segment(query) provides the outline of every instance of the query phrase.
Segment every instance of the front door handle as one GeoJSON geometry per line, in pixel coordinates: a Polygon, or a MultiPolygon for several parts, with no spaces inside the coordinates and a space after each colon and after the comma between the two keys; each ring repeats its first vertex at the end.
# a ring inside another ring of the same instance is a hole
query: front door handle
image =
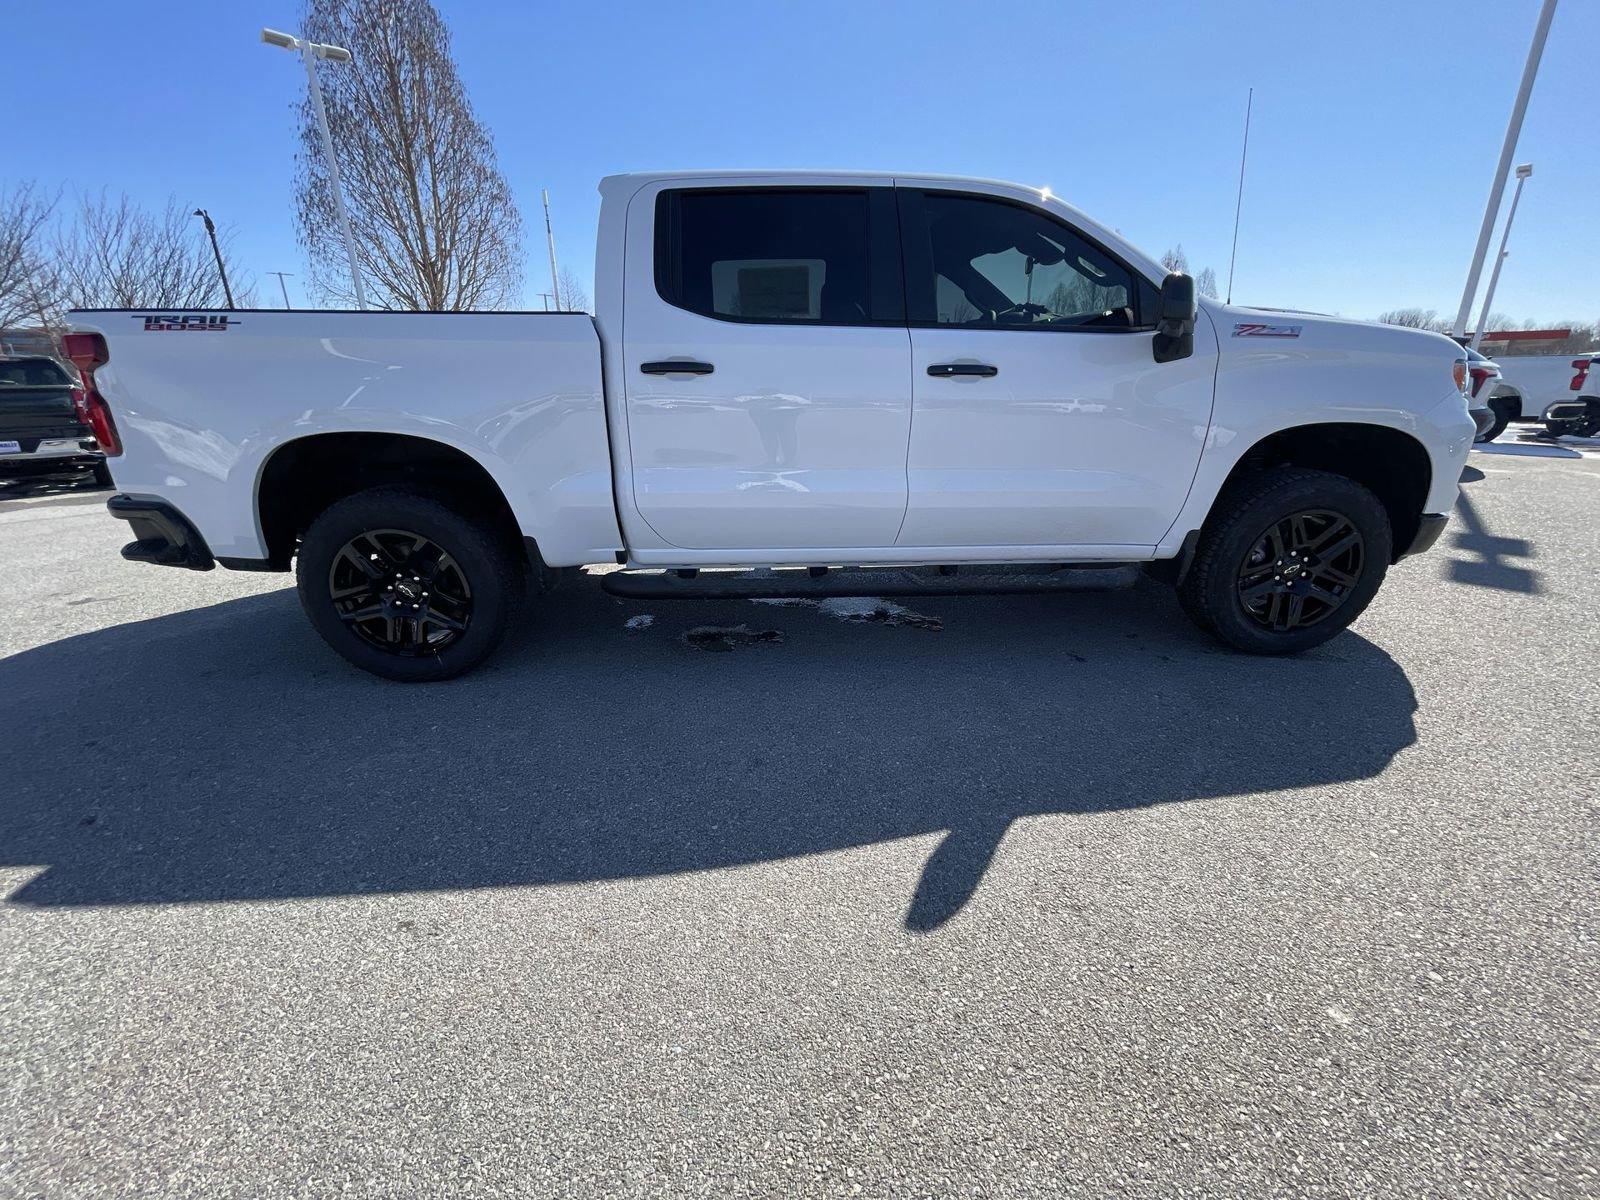
{"type": "Polygon", "coordinates": [[[930,365],[926,372],[931,376],[942,378],[957,377],[992,377],[998,375],[998,368],[992,365],[977,363],[946,363],[930,365]]]}
{"type": "Polygon", "coordinates": [[[684,360],[643,362],[640,368],[642,373],[654,375],[684,374],[695,375],[707,375],[713,373],[714,365],[705,362],[684,360]]]}

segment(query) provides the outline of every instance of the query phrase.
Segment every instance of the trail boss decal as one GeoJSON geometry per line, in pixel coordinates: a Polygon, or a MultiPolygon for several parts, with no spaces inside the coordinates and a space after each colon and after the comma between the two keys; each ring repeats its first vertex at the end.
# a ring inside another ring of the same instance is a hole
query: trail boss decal
{"type": "Polygon", "coordinates": [[[1235,323],[1232,336],[1243,337],[1299,338],[1304,326],[1259,323],[1235,323]]]}
{"type": "Polygon", "coordinates": [[[147,332],[156,331],[194,331],[225,332],[230,325],[243,323],[226,315],[186,314],[138,314],[132,318],[143,321],[143,330],[147,332]]]}

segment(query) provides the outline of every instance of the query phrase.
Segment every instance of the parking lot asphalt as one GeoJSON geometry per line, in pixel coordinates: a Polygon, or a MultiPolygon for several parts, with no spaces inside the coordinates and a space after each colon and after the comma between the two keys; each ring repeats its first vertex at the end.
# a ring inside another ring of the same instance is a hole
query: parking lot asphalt
{"type": "Polygon", "coordinates": [[[1355,628],[1298,660],[1260,660],[1222,650],[1190,627],[1162,587],[1050,596],[899,598],[918,621],[860,620],[852,607],[611,599],[589,581],[550,597],[485,669],[452,683],[406,688],[354,672],[315,638],[284,576],[182,572],[126,563],[103,494],[43,485],[0,495],[0,1196],[892,1195],[1579,1196],[1599,1193],[1596,752],[1600,744],[1600,446],[1517,439],[1471,456],[1456,520],[1433,553],[1401,564],[1355,628]],[[685,639],[692,629],[742,627],[752,636],[685,639]]]}

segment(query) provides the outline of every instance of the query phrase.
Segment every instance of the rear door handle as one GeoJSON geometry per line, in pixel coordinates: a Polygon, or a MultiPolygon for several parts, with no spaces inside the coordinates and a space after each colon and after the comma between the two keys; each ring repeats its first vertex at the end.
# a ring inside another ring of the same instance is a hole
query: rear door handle
{"type": "Polygon", "coordinates": [[[711,363],[685,360],[668,360],[642,363],[640,368],[642,373],[654,375],[682,374],[697,375],[707,375],[713,373],[714,367],[711,363]]]}
{"type": "Polygon", "coordinates": [[[998,368],[992,365],[977,363],[946,363],[930,365],[927,369],[927,375],[943,378],[964,376],[969,377],[992,377],[998,375],[998,368]]]}

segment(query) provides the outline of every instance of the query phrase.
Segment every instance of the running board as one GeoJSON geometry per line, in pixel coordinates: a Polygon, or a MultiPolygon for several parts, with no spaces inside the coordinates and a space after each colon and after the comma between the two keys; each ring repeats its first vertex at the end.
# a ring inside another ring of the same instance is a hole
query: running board
{"type": "Polygon", "coordinates": [[[1132,586],[1141,571],[1138,564],[1068,566],[1049,564],[1040,566],[952,568],[858,567],[828,569],[822,576],[807,568],[702,569],[687,577],[669,569],[610,571],[600,576],[601,587],[611,595],[632,599],[745,599],[831,597],[893,597],[1017,594],[1116,590],[1132,586]]]}

